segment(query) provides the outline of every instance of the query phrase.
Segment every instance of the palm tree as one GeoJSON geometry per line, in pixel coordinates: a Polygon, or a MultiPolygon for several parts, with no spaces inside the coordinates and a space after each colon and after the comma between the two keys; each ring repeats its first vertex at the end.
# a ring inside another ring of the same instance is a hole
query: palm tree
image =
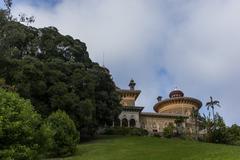
{"type": "Polygon", "coordinates": [[[215,106],[221,107],[220,106],[219,102],[220,103],[218,100],[213,100],[213,99],[210,95],[210,101],[206,103],[206,106],[209,111],[210,107],[212,110],[213,118],[213,122],[215,126],[215,115],[214,110],[215,106]]]}

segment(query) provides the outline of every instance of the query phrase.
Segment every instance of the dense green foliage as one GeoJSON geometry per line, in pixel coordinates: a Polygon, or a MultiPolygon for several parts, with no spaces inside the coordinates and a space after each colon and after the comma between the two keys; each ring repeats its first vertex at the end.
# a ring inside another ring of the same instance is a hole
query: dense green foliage
{"type": "Polygon", "coordinates": [[[240,159],[240,147],[236,146],[232,146],[216,144],[204,143],[199,142],[195,141],[191,141],[176,139],[167,139],[155,137],[148,137],[150,136],[142,137],[109,137],[109,136],[104,139],[100,139],[90,143],[79,144],[76,154],[72,157],[66,160],[236,160],[240,159]]]}
{"type": "Polygon", "coordinates": [[[174,135],[174,130],[175,128],[173,124],[171,123],[169,123],[167,127],[165,127],[163,132],[163,136],[167,138],[172,138],[174,135]]]}
{"type": "Polygon", "coordinates": [[[51,131],[49,127],[41,125],[42,121],[40,115],[33,111],[31,103],[21,98],[15,93],[7,92],[0,88],[0,159],[6,159],[6,160],[10,159],[19,160],[38,159],[40,154],[49,148],[51,144],[51,131]]]}
{"type": "Polygon", "coordinates": [[[105,129],[105,133],[103,134],[110,135],[131,135],[140,136],[144,136],[148,135],[148,131],[144,129],[140,128],[129,128],[119,127],[115,127],[113,128],[107,128],[105,129]]]}
{"type": "Polygon", "coordinates": [[[235,124],[231,125],[233,126],[227,128],[227,143],[230,144],[235,145],[239,145],[240,147],[240,126],[239,126],[235,124]]]}
{"type": "Polygon", "coordinates": [[[49,152],[51,156],[64,156],[71,155],[76,149],[76,147],[79,141],[79,133],[76,128],[74,123],[65,112],[59,110],[56,112],[51,114],[46,120],[47,126],[49,126],[53,133],[53,144],[49,152]]]}
{"type": "Polygon", "coordinates": [[[111,121],[118,116],[119,110],[119,97],[115,90],[115,85],[107,69],[100,67],[97,63],[93,63],[90,59],[85,44],[79,40],[74,39],[70,36],[61,35],[56,28],[52,27],[37,29],[29,26],[25,26],[17,22],[7,19],[5,13],[0,10],[0,76],[6,80],[6,85],[15,86],[18,93],[23,97],[30,100],[40,114],[45,117],[60,109],[66,112],[75,123],[78,130],[81,131],[81,136],[92,136],[95,132],[96,126],[103,125],[111,121]]]}
{"type": "Polygon", "coordinates": [[[184,130],[183,123],[185,119],[182,117],[177,117],[174,122],[175,122],[176,126],[175,129],[176,127],[176,136],[180,137],[184,135],[184,130]]]}
{"type": "Polygon", "coordinates": [[[203,126],[205,126],[207,133],[204,138],[205,141],[215,143],[219,143],[235,145],[240,145],[240,126],[239,126],[235,124],[230,127],[227,127],[222,117],[217,113],[214,118],[214,120],[209,117],[203,117],[202,120],[203,126]]]}

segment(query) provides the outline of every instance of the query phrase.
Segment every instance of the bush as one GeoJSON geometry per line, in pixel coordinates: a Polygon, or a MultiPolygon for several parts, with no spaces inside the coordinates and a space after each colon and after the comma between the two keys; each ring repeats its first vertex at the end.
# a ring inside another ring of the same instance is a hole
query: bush
{"type": "Polygon", "coordinates": [[[127,128],[119,127],[115,127],[113,128],[109,128],[105,129],[105,133],[103,134],[110,135],[132,135],[143,136],[148,135],[148,131],[144,129],[140,128],[127,128]]]}
{"type": "Polygon", "coordinates": [[[35,112],[30,102],[25,100],[21,98],[15,93],[7,92],[0,88],[0,149],[0,159],[28,160],[33,159],[35,160],[40,158],[40,156],[44,151],[50,147],[51,137],[51,133],[47,127],[41,126],[42,121],[40,115],[35,112]]]}
{"type": "Polygon", "coordinates": [[[213,123],[212,122],[213,126],[209,129],[211,130],[208,130],[208,136],[207,134],[209,142],[216,143],[220,143],[225,144],[229,143],[227,141],[227,135],[228,137],[227,130],[227,126],[226,126],[224,121],[222,117],[217,113],[215,116],[213,123]]]}
{"type": "Polygon", "coordinates": [[[52,147],[49,152],[50,156],[67,156],[73,154],[76,149],[78,143],[80,138],[79,137],[80,135],[76,128],[74,123],[64,111],[61,111],[59,110],[54,113],[52,113],[48,118],[47,117],[46,124],[50,126],[51,130],[54,132],[53,139],[53,143],[52,147]]]}
{"type": "Polygon", "coordinates": [[[240,126],[234,124],[230,127],[226,126],[226,125],[222,117],[217,113],[214,118],[214,120],[211,119],[206,117],[203,117],[203,125],[207,131],[207,134],[201,136],[199,140],[214,143],[218,143],[236,145],[240,145],[240,126]]]}
{"type": "Polygon", "coordinates": [[[227,143],[229,144],[236,145],[240,145],[240,126],[239,126],[235,124],[231,126],[232,127],[227,128],[227,136],[226,140],[227,138],[227,143]]]}
{"type": "Polygon", "coordinates": [[[168,126],[164,128],[163,135],[165,138],[172,138],[174,135],[174,125],[171,123],[170,122],[168,126]]]}
{"type": "Polygon", "coordinates": [[[17,144],[12,146],[8,149],[7,149],[0,151],[1,155],[1,159],[5,159],[10,160],[14,159],[18,160],[33,159],[39,159],[38,156],[38,154],[37,149],[34,149],[23,145],[19,145],[17,144]]]}
{"type": "Polygon", "coordinates": [[[132,135],[143,136],[148,135],[148,131],[144,129],[140,128],[132,128],[130,131],[130,135],[132,135]]]}

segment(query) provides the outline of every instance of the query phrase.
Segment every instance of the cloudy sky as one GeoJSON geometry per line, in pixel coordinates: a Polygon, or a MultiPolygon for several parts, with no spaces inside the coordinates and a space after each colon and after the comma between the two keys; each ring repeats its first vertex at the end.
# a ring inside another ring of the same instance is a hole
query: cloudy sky
{"type": "Polygon", "coordinates": [[[177,86],[179,88],[184,91],[185,95],[199,98],[205,104],[210,95],[221,102],[222,107],[216,110],[224,117],[228,125],[235,123],[240,124],[240,106],[239,102],[240,98],[240,68],[240,1],[234,0],[180,0],[176,1],[172,0],[43,0],[39,1],[33,0],[14,0],[13,13],[16,14],[23,12],[36,17],[36,22],[32,25],[36,27],[56,26],[62,34],[69,35],[79,39],[87,44],[89,53],[92,60],[102,64],[104,53],[105,66],[109,68],[116,84],[122,88],[127,88],[128,82],[132,78],[137,82],[137,88],[143,90],[137,104],[141,106],[145,106],[145,111],[152,111],[152,107],[156,101],[156,97],[160,95],[166,98],[171,90],[177,86]]]}

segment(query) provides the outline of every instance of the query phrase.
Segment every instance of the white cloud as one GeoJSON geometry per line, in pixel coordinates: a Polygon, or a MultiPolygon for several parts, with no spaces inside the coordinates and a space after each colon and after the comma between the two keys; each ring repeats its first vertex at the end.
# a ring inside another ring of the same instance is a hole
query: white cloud
{"type": "Polygon", "coordinates": [[[53,8],[38,8],[25,4],[18,3],[14,9],[14,13],[23,12],[36,16],[36,21],[34,26],[41,27],[52,25],[58,27],[61,33],[67,34],[86,42],[90,56],[94,61],[102,62],[102,54],[105,53],[105,64],[111,71],[115,80],[119,86],[124,88],[132,77],[137,81],[137,87],[142,90],[142,94],[139,98],[138,104],[147,106],[146,110],[150,111],[155,102],[156,97],[161,94],[166,97],[170,89],[177,85],[185,91],[186,95],[195,96],[201,99],[205,102],[210,95],[220,100],[223,107],[219,110],[229,124],[236,122],[240,123],[238,116],[239,109],[238,104],[240,86],[238,83],[240,80],[240,65],[238,61],[240,57],[240,16],[240,2],[231,0],[227,1],[184,1],[179,2],[175,1],[165,1],[123,0],[119,1],[109,0],[103,0],[99,1],[91,0],[87,1],[75,0],[70,1],[64,0],[61,3],[53,8]]]}
{"type": "Polygon", "coordinates": [[[240,15],[239,17],[240,9],[240,2],[236,1],[201,1],[190,8],[186,14],[186,21],[179,25],[175,31],[171,33],[165,56],[164,64],[170,73],[175,74],[175,79],[179,82],[193,94],[197,94],[204,98],[210,95],[217,97],[222,103],[223,108],[220,111],[225,117],[228,123],[236,122],[240,122],[237,112],[240,112],[238,105],[239,94],[238,93],[240,87],[238,83],[240,79],[240,66],[239,62],[240,56],[240,45],[238,44],[240,40],[240,15]]]}

